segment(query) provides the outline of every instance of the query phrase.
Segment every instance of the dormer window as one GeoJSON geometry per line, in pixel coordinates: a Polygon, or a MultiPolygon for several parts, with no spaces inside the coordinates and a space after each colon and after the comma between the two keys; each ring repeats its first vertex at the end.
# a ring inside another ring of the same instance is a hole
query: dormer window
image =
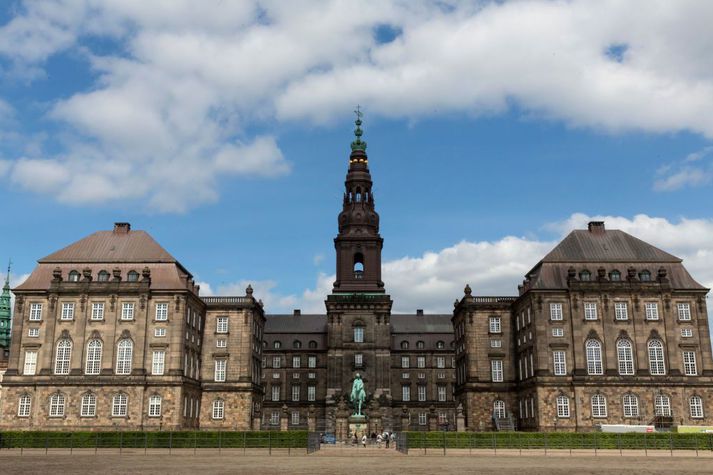
{"type": "Polygon", "coordinates": [[[109,278],[110,274],[107,271],[103,270],[98,273],[98,278],[97,280],[101,282],[105,282],[109,280],[109,278]]]}
{"type": "Polygon", "coordinates": [[[281,347],[281,342],[279,341],[274,341],[273,346],[274,349],[280,349],[281,347]]]}
{"type": "Polygon", "coordinates": [[[436,348],[439,349],[444,349],[445,347],[445,343],[442,341],[438,341],[436,345],[436,348]]]}
{"type": "Polygon", "coordinates": [[[80,279],[80,274],[78,271],[74,270],[73,270],[69,273],[68,278],[68,280],[71,282],[78,282],[80,279]]]}
{"type": "Polygon", "coordinates": [[[581,281],[590,281],[591,279],[591,274],[588,270],[584,270],[580,272],[579,277],[581,281]]]}
{"type": "Polygon", "coordinates": [[[139,277],[139,276],[138,272],[131,270],[133,271],[129,271],[127,275],[127,281],[132,282],[137,282],[139,277]]]}
{"type": "Polygon", "coordinates": [[[644,282],[648,282],[651,281],[651,274],[648,270],[644,270],[639,273],[639,277],[640,281],[644,282]]]}
{"type": "Polygon", "coordinates": [[[621,281],[621,273],[617,270],[612,270],[609,275],[610,281],[621,281]]]}
{"type": "Polygon", "coordinates": [[[400,344],[401,349],[405,349],[404,350],[409,348],[409,342],[407,341],[402,341],[400,344]]]}

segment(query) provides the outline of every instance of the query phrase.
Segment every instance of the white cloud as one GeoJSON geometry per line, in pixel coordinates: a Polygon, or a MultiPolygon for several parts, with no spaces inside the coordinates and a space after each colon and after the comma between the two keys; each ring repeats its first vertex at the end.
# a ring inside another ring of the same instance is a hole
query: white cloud
{"type": "MultiPolygon", "coordinates": [[[[680,1],[673,7],[666,1],[486,2],[482,3],[374,1],[368,2],[243,2],[172,0],[148,2],[136,0],[57,0],[53,2],[24,2],[19,14],[0,28],[0,54],[31,78],[51,56],[67,51],[86,57],[97,77],[89,88],[56,97],[48,116],[65,127],[65,148],[60,155],[44,155],[44,170],[54,164],[62,183],[82,192],[69,194],[52,179],[31,189],[54,195],[65,203],[97,203],[134,198],[159,211],[180,211],[219,199],[217,182],[221,176],[272,176],[289,172],[289,164],[278,148],[278,139],[260,130],[278,120],[303,120],[326,123],[362,102],[370,114],[413,119],[452,112],[476,114],[505,112],[513,103],[527,114],[563,121],[570,125],[614,131],[641,130],[652,132],[689,131],[713,138],[713,57],[708,53],[713,34],[707,20],[713,16],[712,2],[680,1]],[[384,43],[374,32],[384,24],[400,34],[384,43]],[[93,40],[98,38],[117,46],[109,53],[98,56],[93,40]],[[616,56],[608,53],[613,45],[624,51],[616,56]]],[[[708,178],[693,170],[678,170],[661,179],[661,190],[705,182],[708,178]]],[[[22,170],[13,172],[19,184],[26,185],[22,170]]]]}
{"type": "Polygon", "coordinates": [[[713,181],[713,162],[703,160],[713,155],[713,146],[707,146],[700,150],[689,154],[679,162],[667,164],[660,168],[657,173],[661,178],[656,179],[653,186],[654,191],[674,191],[686,187],[695,187],[704,185],[713,181]]]}

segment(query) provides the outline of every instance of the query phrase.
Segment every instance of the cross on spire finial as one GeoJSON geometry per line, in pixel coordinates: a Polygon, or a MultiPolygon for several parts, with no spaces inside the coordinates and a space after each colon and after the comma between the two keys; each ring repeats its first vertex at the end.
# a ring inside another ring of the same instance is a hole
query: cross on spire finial
{"type": "Polygon", "coordinates": [[[355,111],[356,117],[355,123],[356,127],[354,132],[356,139],[351,143],[351,147],[352,151],[365,151],[367,146],[366,142],[361,140],[361,136],[364,134],[361,128],[362,122],[361,117],[363,117],[363,113],[360,108],[358,104],[355,111]]]}

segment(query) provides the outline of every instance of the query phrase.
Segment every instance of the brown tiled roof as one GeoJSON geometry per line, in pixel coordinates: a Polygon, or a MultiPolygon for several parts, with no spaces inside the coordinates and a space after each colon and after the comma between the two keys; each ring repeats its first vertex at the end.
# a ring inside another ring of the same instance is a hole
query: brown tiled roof
{"type": "Polygon", "coordinates": [[[549,253],[543,258],[541,262],[681,262],[681,259],[655,247],[631,235],[620,230],[609,230],[599,233],[594,233],[587,230],[574,230],[567,236],[549,253]]]}
{"type": "Polygon", "coordinates": [[[132,230],[124,233],[119,233],[111,231],[102,231],[96,232],[74,243],[39,260],[40,263],[90,263],[101,262],[106,263],[113,262],[150,263],[148,262],[177,263],[176,259],[163,248],[145,231],[137,230],[132,230]]]}
{"type": "Polygon", "coordinates": [[[428,314],[424,315],[412,314],[395,314],[390,317],[391,324],[394,333],[444,333],[451,334],[453,331],[451,320],[452,315],[446,314],[428,314]]]}
{"type": "Polygon", "coordinates": [[[323,314],[302,314],[298,315],[288,314],[273,314],[266,315],[266,319],[264,331],[266,334],[273,333],[327,333],[327,316],[323,314]]]}

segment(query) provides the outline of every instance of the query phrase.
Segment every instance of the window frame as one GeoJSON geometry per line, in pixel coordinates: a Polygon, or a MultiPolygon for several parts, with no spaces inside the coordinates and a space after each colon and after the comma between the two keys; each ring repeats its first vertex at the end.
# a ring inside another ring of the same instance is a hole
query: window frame
{"type": "Polygon", "coordinates": [[[504,382],[504,374],[503,359],[490,359],[491,373],[491,382],[504,382]]]}
{"type": "Polygon", "coordinates": [[[557,418],[570,418],[570,408],[569,397],[564,395],[559,395],[556,399],[556,412],[557,418]]]}
{"type": "Polygon", "coordinates": [[[615,317],[615,321],[628,321],[628,307],[627,302],[621,301],[614,301],[615,317]]]}
{"type": "Polygon", "coordinates": [[[164,302],[157,302],[155,305],[155,315],[154,317],[155,321],[168,321],[168,303],[164,302]]]}
{"type": "Polygon", "coordinates": [[[562,303],[550,303],[550,320],[553,321],[562,321],[563,319],[563,308],[562,303]]]}
{"type": "Polygon", "coordinates": [[[598,320],[598,315],[597,302],[583,302],[584,314],[584,319],[588,321],[594,321],[598,320]]]}
{"type": "Polygon", "coordinates": [[[111,417],[128,417],[128,395],[122,392],[114,394],[112,398],[112,402],[111,417]]]}
{"type": "Polygon", "coordinates": [[[653,376],[662,376],[666,375],[665,350],[663,342],[658,339],[651,339],[647,344],[647,351],[649,363],[649,373],[653,376]]]}
{"type": "Polygon", "coordinates": [[[95,393],[91,392],[86,392],[88,393],[83,394],[81,399],[80,406],[80,417],[96,417],[96,412],[97,398],[95,393]]]}
{"type": "Polygon", "coordinates": [[[566,352],[562,350],[555,350],[552,352],[553,362],[553,370],[555,376],[566,376],[567,374],[566,352]]]}
{"type": "Polygon", "coordinates": [[[131,375],[133,368],[133,341],[129,338],[121,338],[117,344],[115,374],[118,375],[131,375]]]}
{"type": "Polygon", "coordinates": [[[599,394],[594,394],[591,398],[591,408],[592,418],[607,418],[608,414],[607,401],[605,395],[599,394]]]}
{"type": "Polygon", "coordinates": [[[587,364],[587,374],[596,376],[603,375],[603,354],[601,342],[595,339],[588,339],[585,343],[585,352],[587,364]]]}
{"type": "Polygon", "coordinates": [[[48,415],[50,417],[65,417],[66,397],[61,392],[56,392],[50,396],[49,412],[48,415]]]}
{"type": "Polygon", "coordinates": [[[87,343],[85,366],[85,375],[98,375],[101,373],[101,369],[103,352],[103,342],[97,338],[92,338],[87,343]]]}
{"type": "Polygon", "coordinates": [[[213,400],[211,418],[214,420],[224,420],[224,399],[218,398],[213,400]]]}
{"type": "Polygon", "coordinates": [[[149,397],[148,410],[148,417],[161,417],[162,413],[162,396],[154,394],[149,397]]]}

